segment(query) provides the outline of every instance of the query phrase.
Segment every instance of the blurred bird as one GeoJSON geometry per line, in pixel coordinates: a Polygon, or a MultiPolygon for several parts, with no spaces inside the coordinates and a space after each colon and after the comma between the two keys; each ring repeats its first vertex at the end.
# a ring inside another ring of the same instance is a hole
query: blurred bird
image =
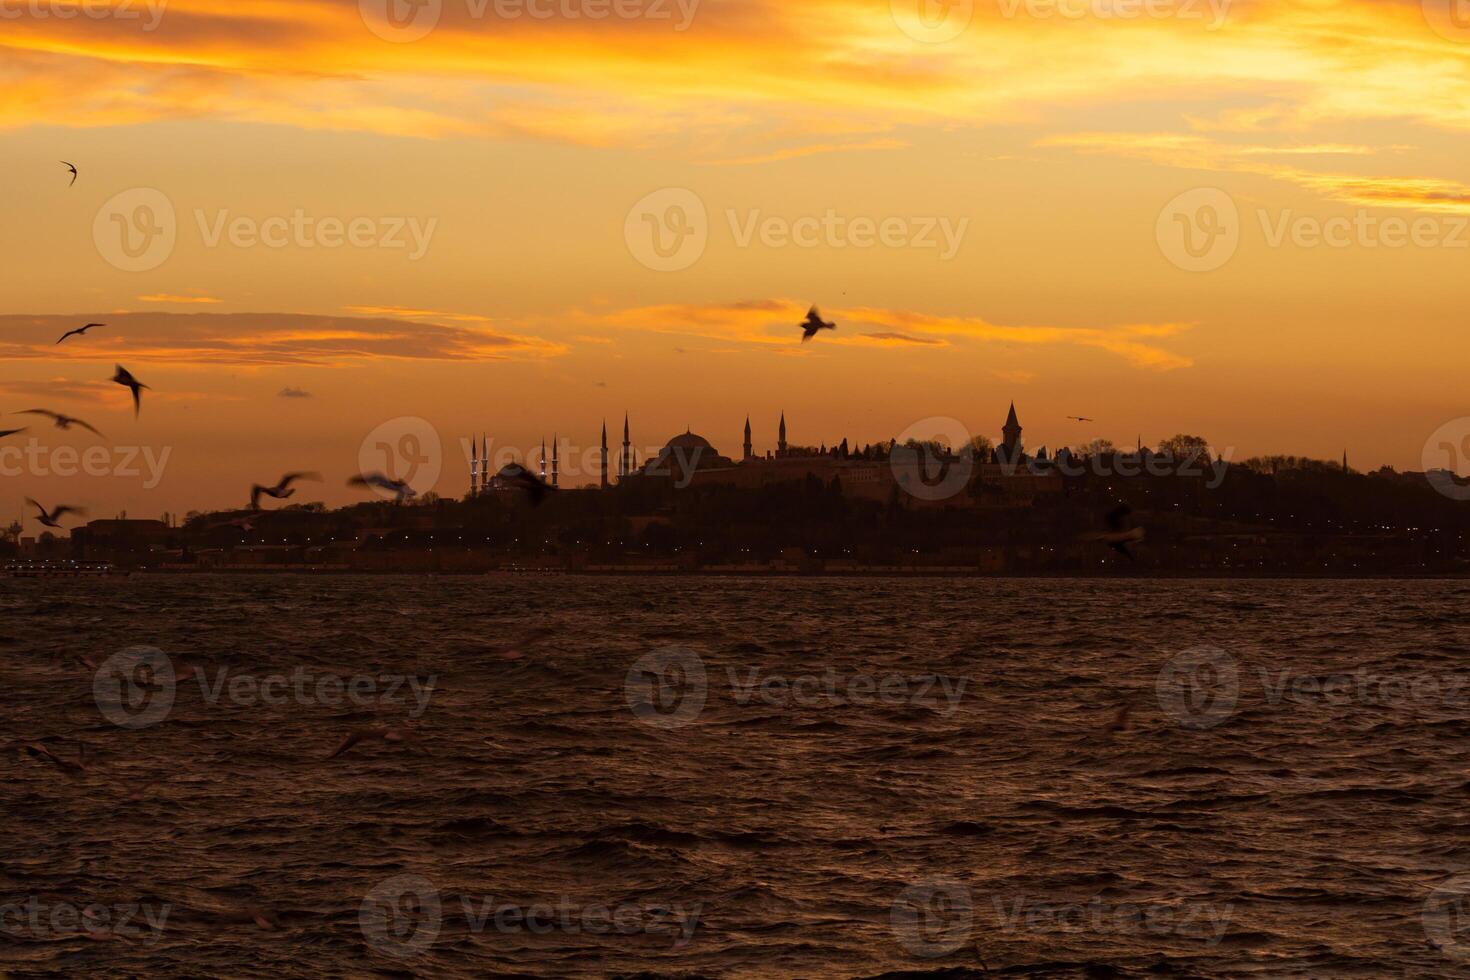
{"type": "Polygon", "coordinates": [[[417,496],[417,492],[405,481],[391,479],[380,473],[375,472],[354,476],[348,480],[348,486],[355,487],[376,488],[395,494],[397,503],[401,503],[417,496]]]}
{"type": "Polygon", "coordinates": [[[328,755],[322,761],[328,761],[336,758],[366,740],[381,740],[388,743],[397,743],[403,741],[404,735],[396,729],[363,729],[351,733],[328,755]]]}
{"type": "Polygon", "coordinates": [[[89,323],[81,327],[71,330],[62,335],[55,344],[59,345],[70,337],[80,335],[85,335],[90,329],[107,325],[102,323],[89,323]]]}
{"type": "Polygon", "coordinates": [[[1133,707],[1131,703],[1126,703],[1120,707],[1112,720],[1103,728],[1103,733],[1109,735],[1128,730],[1129,722],[1133,707]]]}
{"type": "Polygon", "coordinates": [[[27,428],[18,428],[20,429],[6,430],[0,430],[0,438],[4,438],[8,436],[25,432],[27,428]]]}
{"type": "Polygon", "coordinates": [[[69,506],[58,506],[52,511],[48,513],[44,507],[36,501],[30,498],[25,498],[26,502],[37,509],[39,522],[46,527],[57,529],[61,528],[59,519],[67,514],[85,515],[85,510],[69,506]]]}
{"type": "Polygon", "coordinates": [[[127,387],[131,390],[135,406],[135,418],[140,414],[141,404],[141,390],[150,386],[141,383],[126,369],[120,365],[116,365],[115,374],[112,380],[116,383],[127,387]]]}
{"type": "Polygon", "coordinates": [[[78,758],[75,762],[59,757],[43,744],[38,742],[25,744],[21,748],[22,753],[38,760],[50,762],[68,776],[79,776],[86,773],[85,758],[85,750],[79,747],[78,758]]]}
{"type": "Polygon", "coordinates": [[[813,305],[810,309],[802,326],[804,331],[802,341],[804,343],[812,339],[820,330],[836,330],[836,323],[823,321],[817,307],[813,305]]]}
{"type": "Polygon", "coordinates": [[[78,177],[78,172],[76,167],[72,164],[66,161],[60,161],[68,170],[71,175],[71,180],[69,184],[69,187],[74,185],[78,177]]]}
{"type": "Polygon", "coordinates": [[[1068,420],[1073,420],[1081,422],[1094,422],[1097,420],[1090,418],[1086,417],[1074,416],[1068,416],[1068,420]]]}
{"type": "Polygon", "coordinates": [[[1146,532],[1140,527],[1128,527],[1128,518],[1133,509],[1126,503],[1122,503],[1109,512],[1104,519],[1110,531],[1094,536],[1093,540],[1107,543],[1111,549],[1127,557],[1131,560],[1137,560],[1129,545],[1144,541],[1146,532]]]}
{"type": "Polygon", "coordinates": [[[52,419],[57,429],[69,430],[74,424],[101,436],[101,432],[91,425],[77,418],[43,409],[22,410],[15,414],[35,414],[44,416],[52,419]]]}
{"type": "Polygon", "coordinates": [[[289,498],[295,494],[295,489],[290,487],[294,481],[308,479],[318,481],[322,479],[319,473],[307,472],[294,472],[285,474],[276,485],[269,487],[257,484],[252,487],[251,496],[251,510],[259,510],[259,500],[262,495],[280,500],[289,498]]]}
{"type": "Polygon", "coordinates": [[[525,492],[533,506],[539,506],[553,489],[547,482],[518,463],[511,463],[501,469],[497,475],[497,480],[508,489],[517,490],[525,492]]]}

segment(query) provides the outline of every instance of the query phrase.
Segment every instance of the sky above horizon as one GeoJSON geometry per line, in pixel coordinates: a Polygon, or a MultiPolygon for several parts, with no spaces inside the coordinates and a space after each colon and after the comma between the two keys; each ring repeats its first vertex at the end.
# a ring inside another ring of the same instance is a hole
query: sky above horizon
{"type": "Polygon", "coordinates": [[[1451,0],[810,0],[797,4],[758,0],[92,0],[0,0],[0,148],[9,188],[0,229],[6,296],[0,307],[0,429],[30,428],[0,442],[3,524],[31,497],[138,517],[244,505],[251,485],[297,469],[324,473],[295,500],[351,501],[347,476],[396,453],[420,457],[442,495],[461,495],[469,483],[464,437],[487,432],[499,453],[535,458],[542,440],[561,439],[566,484],[591,482],[602,421],[616,450],[625,411],[642,457],[689,427],[735,457],[748,414],[758,451],[773,448],[782,411],[794,443],[872,442],[953,420],[994,440],[1014,400],[1031,448],[1197,434],[1236,457],[1287,453],[1416,470],[1445,426],[1465,440],[1467,339],[1460,296],[1470,255],[1470,179],[1462,175],[1470,111],[1470,22],[1451,0]],[[150,386],[136,420],[127,391],[107,381],[119,362],[150,386]],[[796,325],[813,302],[839,328],[803,345],[796,325]],[[77,415],[103,432],[58,431],[29,407],[77,415]],[[57,345],[59,335],[90,320],[107,324],[57,345]]]}

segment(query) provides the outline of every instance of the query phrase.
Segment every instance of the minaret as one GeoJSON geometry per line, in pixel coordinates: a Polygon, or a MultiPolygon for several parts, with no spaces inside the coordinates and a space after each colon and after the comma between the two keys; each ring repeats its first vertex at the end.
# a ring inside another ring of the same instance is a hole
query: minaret
{"type": "Polygon", "coordinates": [[[604,419],[601,435],[600,480],[601,487],[604,491],[609,488],[608,460],[608,445],[606,424],[604,419]]]}
{"type": "Polygon", "coordinates": [[[480,489],[482,494],[488,490],[489,482],[491,475],[489,471],[488,435],[482,432],[482,449],[481,453],[482,467],[482,476],[480,489]]]}
{"type": "Polygon", "coordinates": [[[552,457],[551,484],[553,488],[557,488],[559,483],[559,443],[557,435],[554,433],[552,447],[552,457]]]}
{"type": "Polygon", "coordinates": [[[780,420],[778,442],[778,456],[785,456],[787,452],[787,426],[783,411],[780,420]]]}
{"type": "Polygon", "coordinates": [[[1003,437],[1003,446],[1006,456],[1006,461],[1015,463],[1019,461],[1021,445],[1022,428],[1019,423],[1013,401],[1010,406],[1008,417],[1002,431],[1003,437]]]}
{"type": "Polygon", "coordinates": [[[752,430],[749,416],[746,417],[744,433],[743,460],[748,460],[752,459],[753,455],[752,430]]]}
{"type": "Polygon", "coordinates": [[[543,442],[541,448],[539,467],[539,475],[543,482],[547,479],[547,461],[546,444],[543,436],[543,442]]]}
{"type": "Polygon", "coordinates": [[[620,478],[631,475],[632,469],[632,460],[629,417],[625,411],[625,423],[620,478]]]}
{"type": "Polygon", "coordinates": [[[1344,474],[1350,473],[1349,467],[1347,450],[1344,448],[1342,463],[1342,470],[1344,474]]]}
{"type": "Polygon", "coordinates": [[[469,497],[473,498],[477,495],[479,468],[480,465],[478,457],[478,443],[471,437],[470,485],[469,497]]]}

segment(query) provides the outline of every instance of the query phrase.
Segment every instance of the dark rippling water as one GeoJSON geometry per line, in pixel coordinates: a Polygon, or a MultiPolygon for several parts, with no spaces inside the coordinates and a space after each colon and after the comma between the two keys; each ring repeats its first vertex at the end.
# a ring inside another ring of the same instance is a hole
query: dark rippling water
{"type": "Polygon", "coordinates": [[[0,971],[19,976],[429,976],[870,977],[879,975],[1077,977],[1469,977],[1470,839],[1470,687],[1465,680],[1470,582],[293,578],[139,577],[92,582],[0,581],[0,903],[0,971]],[[184,678],[115,673],[113,654],[135,644],[157,647],[184,678]],[[329,762],[322,760],[353,730],[400,733],[401,742],[369,737],[329,762]],[[340,703],[317,681],[356,677],[360,697],[340,703]],[[384,689],[406,675],[429,687],[384,689]]]}

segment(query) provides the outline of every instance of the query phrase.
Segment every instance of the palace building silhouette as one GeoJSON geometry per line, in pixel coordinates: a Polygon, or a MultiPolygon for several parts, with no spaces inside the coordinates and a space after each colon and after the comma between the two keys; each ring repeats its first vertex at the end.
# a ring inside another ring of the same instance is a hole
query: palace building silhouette
{"type": "MultiPolygon", "coordinates": [[[[625,413],[622,442],[612,472],[606,422],[601,426],[598,483],[563,489],[560,439],[553,437],[549,450],[544,439],[534,471],[555,490],[613,491],[638,481],[667,480],[682,488],[692,486],[728,486],[748,488],[813,479],[829,484],[836,479],[846,495],[884,500],[910,476],[889,457],[895,441],[855,448],[846,438],[831,446],[794,446],[789,440],[785,412],[779,418],[776,449],[756,454],[750,417],[745,420],[742,450],[738,461],[721,453],[709,440],[689,429],[671,438],[652,458],[641,461],[632,441],[630,416],[625,413]]],[[[1048,466],[1045,447],[1034,456],[1026,455],[1015,405],[1011,404],[998,444],[991,448],[953,447],[929,462],[938,465],[958,465],[963,451],[972,453],[965,462],[969,479],[1011,499],[1060,491],[1060,481],[1048,466]]],[[[470,439],[470,497],[515,490],[518,485],[511,477],[520,473],[521,465],[513,462],[491,473],[489,436],[481,435],[479,442],[470,439]]]]}

